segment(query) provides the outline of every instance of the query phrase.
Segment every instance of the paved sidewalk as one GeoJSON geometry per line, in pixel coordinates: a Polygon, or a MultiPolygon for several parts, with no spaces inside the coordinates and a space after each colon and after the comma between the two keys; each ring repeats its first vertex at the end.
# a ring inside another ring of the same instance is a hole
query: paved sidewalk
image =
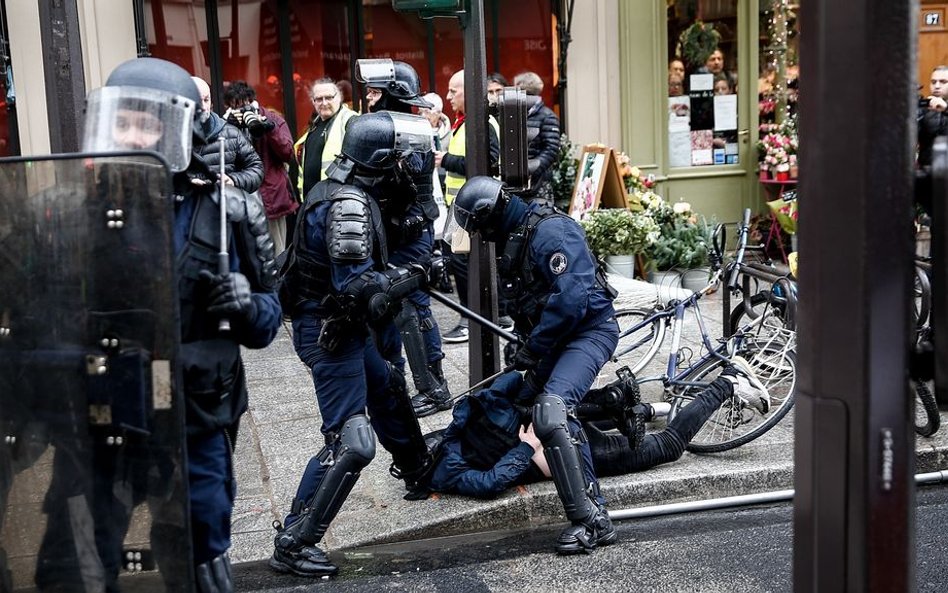
{"type": "MultiPolygon", "coordinates": [[[[300,474],[308,461],[321,447],[320,422],[310,375],[293,351],[288,325],[275,342],[265,350],[245,353],[251,406],[243,421],[237,445],[238,497],[234,516],[232,558],[237,562],[266,559],[272,552],[273,523],[287,513],[300,474]]],[[[365,471],[324,540],[325,548],[335,550],[373,544],[562,522],[562,510],[551,481],[509,491],[495,500],[485,501],[450,495],[436,495],[424,501],[403,501],[403,483],[388,476],[390,457],[380,446],[376,458],[365,471]]],[[[702,456],[686,453],[679,462],[631,475],[602,479],[602,487],[612,509],[792,488],[793,416],[792,411],[779,425],[754,442],[729,452],[702,456]]],[[[452,393],[463,391],[468,385],[468,344],[445,344],[445,371],[452,393]]],[[[934,439],[918,439],[918,472],[944,467],[948,448],[948,430],[942,429],[934,439]]],[[[620,303],[646,304],[656,299],[654,286],[619,281],[620,303]]],[[[704,298],[701,309],[711,337],[721,336],[721,303],[718,294],[704,298]]],[[[421,419],[424,432],[444,427],[452,419],[450,410],[421,419]]],[[[443,332],[452,328],[458,316],[438,304],[433,309],[443,332]]],[[[696,340],[696,324],[690,323],[684,334],[685,340],[696,340]]]]}

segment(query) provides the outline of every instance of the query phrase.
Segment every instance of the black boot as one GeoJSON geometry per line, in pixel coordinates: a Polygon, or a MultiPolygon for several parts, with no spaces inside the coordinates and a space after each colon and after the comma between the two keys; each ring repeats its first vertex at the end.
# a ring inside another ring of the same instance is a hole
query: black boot
{"type": "Polygon", "coordinates": [[[291,527],[283,530],[279,523],[275,523],[278,532],[274,540],[274,551],[268,565],[276,572],[292,574],[303,577],[318,577],[335,575],[338,571],[338,567],[330,562],[327,555],[320,549],[313,544],[306,544],[296,538],[291,527]]]}
{"type": "Polygon", "coordinates": [[[559,535],[555,546],[558,554],[569,555],[581,553],[590,553],[598,546],[605,546],[614,543],[617,539],[617,534],[605,508],[595,501],[594,495],[599,491],[596,487],[590,494],[590,498],[593,503],[593,513],[585,519],[575,521],[559,535]]]}
{"type": "Polygon", "coordinates": [[[440,360],[429,364],[429,370],[436,386],[429,391],[419,393],[412,397],[412,405],[415,416],[421,418],[442,411],[450,409],[453,405],[453,401],[445,378],[442,369],[442,364],[440,360]]]}
{"type": "Polygon", "coordinates": [[[430,483],[436,464],[429,453],[424,459],[412,461],[411,463],[406,463],[397,456],[393,456],[395,460],[390,467],[390,474],[397,479],[404,480],[407,493],[404,497],[405,500],[425,500],[430,493],[430,483]]]}

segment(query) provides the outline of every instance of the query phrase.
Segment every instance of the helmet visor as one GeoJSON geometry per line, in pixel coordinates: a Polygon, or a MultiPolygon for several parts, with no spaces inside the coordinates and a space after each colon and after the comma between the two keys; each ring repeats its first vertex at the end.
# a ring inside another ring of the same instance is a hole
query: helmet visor
{"type": "Polygon", "coordinates": [[[96,89],[88,96],[82,149],[87,152],[105,152],[143,150],[158,152],[166,158],[172,171],[179,172],[187,168],[191,155],[192,123],[195,105],[185,98],[157,90],[138,87],[115,86],[96,89]]]}
{"type": "Polygon", "coordinates": [[[425,153],[432,151],[433,139],[433,129],[428,121],[422,116],[401,113],[389,112],[394,125],[395,135],[395,143],[394,147],[399,153],[406,154],[410,152],[425,153]]]}
{"type": "Polygon", "coordinates": [[[395,81],[395,68],[392,59],[358,59],[356,66],[356,78],[359,83],[386,85],[391,82],[395,81]]]}

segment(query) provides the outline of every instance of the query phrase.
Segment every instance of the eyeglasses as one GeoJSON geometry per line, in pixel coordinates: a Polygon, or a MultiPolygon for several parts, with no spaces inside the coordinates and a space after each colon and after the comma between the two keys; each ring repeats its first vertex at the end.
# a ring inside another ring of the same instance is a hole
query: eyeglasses
{"type": "Polygon", "coordinates": [[[337,94],[325,96],[314,96],[312,99],[314,103],[329,102],[336,98],[337,94]]]}

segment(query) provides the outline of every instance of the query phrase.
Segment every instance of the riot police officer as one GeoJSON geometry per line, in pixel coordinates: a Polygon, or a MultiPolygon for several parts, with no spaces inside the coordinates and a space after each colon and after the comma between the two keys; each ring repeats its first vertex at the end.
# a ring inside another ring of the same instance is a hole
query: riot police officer
{"type": "Polygon", "coordinates": [[[562,532],[555,545],[560,554],[588,552],[598,546],[611,544],[617,539],[599,490],[588,442],[571,410],[579,403],[618,344],[618,327],[612,302],[615,294],[588,248],[582,228],[575,221],[551,206],[538,203],[529,204],[506,191],[500,181],[482,176],[469,179],[456,197],[455,216],[461,228],[497,244],[500,290],[510,301],[516,330],[524,341],[512,358],[515,369],[527,372],[523,390],[517,398],[522,402],[533,401],[533,422],[535,433],[542,443],[548,464],[571,526],[562,532]]]}
{"type": "MultiPolygon", "coordinates": [[[[281,312],[275,291],[276,268],[263,205],[259,197],[225,185],[225,196],[220,196],[217,175],[198,156],[192,156],[192,139],[201,142],[198,132],[199,110],[173,109],[186,104],[201,106],[201,98],[189,73],[173,63],[153,58],[138,58],[121,63],[109,76],[104,88],[91,92],[88,101],[83,150],[152,149],[165,154],[173,172],[174,208],[173,236],[180,321],[179,361],[186,400],[186,444],[193,557],[198,591],[233,591],[228,555],[231,519],[235,492],[232,453],[238,423],[247,406],[247,389],[239,347],[263,348],[273,340],[280,326],[281,312]],[[218,269],[221,228],[219,198],[228,199],[225,243],[229,245],[227,270],[218,269]]],[[[168,510],[153,509],[156,524],[168,510]]]]}
{"type": "Polygon", "coordinates": [[[284,303],[291,303],[294,345],[300,358],[311,368],[321,417],[325,446],[310,460],[301,478],[291,510],[278,530],[270,566],[276,571],[310,577],[334,574],[338,570],[315,544],[319,542],[359,477],[375,454],[375,435],[393,457],[392,475],[405,480],[408,491],[413,491],[431,469],[431,458],[412,408],[403,373],[378,352],[373,333],[385,334],[397,314],[412,306],[404,301],[427,281],[427,271],[416,263],[393,267],[388,260],[386,234],[381,212],[390,193],[399,187],[401,166],[415,153],[431,150],[430,127],[421,117],[385,112],[360,116],[349,123],[340,154],[327,170],[327,178],[314,186],[304,203],[284,269],[284,303]]]}
{"type": "MultiPolygon", "coordinates": [[[[395,265],[404,265],[429,258],[434,248],[434,223],[439,214],[433,191],[434,156],[429,152],[412,154],[403,163],[404,178],[385,200],[383,212],[389,246],[389,262],[395,265]]],[[[440,330],[430,310],[430,297],[424,291],[418,291],[409,297],[415,308],[417,315],[406,315],[382,337],[382,355],[403,368],[400,351],[403,339],[417,393],[413,399],[416,415],[423,417],[451,407],[450,393],[442,369],[443,354],[440,330]],[[423,345],[414,336],[420,330],[423,345]]],[[[420,95],[419,76],[409,64],[388,59],[361,59],[357,61],[356,79],[366,85],[370,112],[412,113],[412,107],[432,107],[420,95]]]]}

